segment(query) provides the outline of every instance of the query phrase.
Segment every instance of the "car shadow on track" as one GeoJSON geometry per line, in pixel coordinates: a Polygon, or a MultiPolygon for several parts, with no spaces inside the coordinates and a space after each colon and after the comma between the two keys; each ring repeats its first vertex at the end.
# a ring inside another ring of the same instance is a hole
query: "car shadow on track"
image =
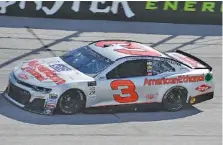
{"type": "Polygon", "coordinates": [[[121,123],[128,122],[148,122],[166,120],[170,120],[188,117],[194,115],[201,113],[202,111],[194,107],[186,108],[180,111],[176,112],[166,112],[162,111],[150,112],[139,112],[117,113],[108,113],[98,114],[101,112],[95,113],[86,114],[66,115],[58,115],[50,116],[35,114],[24,110],[17,107],[4,98],[2,94],[0,94],[0,117],[1,115],[14,120],[26,123],[44,125],[60,124],[79,125],[103,124],[121,123]]]}

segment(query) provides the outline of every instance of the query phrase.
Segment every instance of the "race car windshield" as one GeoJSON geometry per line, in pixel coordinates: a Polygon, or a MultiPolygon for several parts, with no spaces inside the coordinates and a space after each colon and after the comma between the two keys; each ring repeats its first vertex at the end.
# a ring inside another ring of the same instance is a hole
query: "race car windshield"
{"type": "Polygon", "coordinates": [[[111,60],[92,50],[92,49],[87,46],[83,47],[82,47],[69,52],[61,56],[60,58],[67,63],[76,69],[88,75],[95,75],[99,73],[105,69],[107,67],[113,63],[111,60]]]}

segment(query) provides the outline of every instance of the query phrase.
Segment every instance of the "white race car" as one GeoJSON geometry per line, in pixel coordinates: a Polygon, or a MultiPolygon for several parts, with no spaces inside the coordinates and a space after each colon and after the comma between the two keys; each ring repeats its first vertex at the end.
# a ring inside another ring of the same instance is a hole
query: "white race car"
{"type": "Polygon", "coordinates": [[[196,57],[182,51],[166,52],[160,52],[152,48],[135,41],[121,40],[101,40],[71,51],[59,57],[55,57],[43,59],[36,59],[24,62],[16,66],[10,74],[9,83],[4,93],[6,98],[18,106],[27,110],[38,113],[51,115],[57,112],[64,114],[74,114],[82,111],[87,108],[113,106],[130,106],[146,104],[146,106],[158,106],[170,111],[178,111],[186,104],[193,104],[212,99],[214,94],[214,85],[212,73],[212,68],[206,63],[196,57]]]}

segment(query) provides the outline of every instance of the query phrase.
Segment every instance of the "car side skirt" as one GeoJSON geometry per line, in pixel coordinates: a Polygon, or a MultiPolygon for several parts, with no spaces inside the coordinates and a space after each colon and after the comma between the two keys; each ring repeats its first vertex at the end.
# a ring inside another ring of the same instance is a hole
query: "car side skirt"
{"type": "Polygon", "coordinates": [[[128,104],[113,105],[101,106],[93,107],[89,107],[84,110],[84,113],[112,113],[119,112],[117,113],[128,112],[143,112],[154,111],[158,111],[162,109],[163,107],[162,102],[152,102],[150,103],[144,103],[128,104]]]}
{"type": "Polygon", "coordinates": [[[197,104],[211,99],[214,97],[214,92],[210,92],[208,93],[203,94],[196,96],[194,96],[190,97],[189,102],[189,103],[193,105],[193,104],[197,104]],[[195,98],[195,101],[193,102],[191,102],[192,98],[195,98]]]}

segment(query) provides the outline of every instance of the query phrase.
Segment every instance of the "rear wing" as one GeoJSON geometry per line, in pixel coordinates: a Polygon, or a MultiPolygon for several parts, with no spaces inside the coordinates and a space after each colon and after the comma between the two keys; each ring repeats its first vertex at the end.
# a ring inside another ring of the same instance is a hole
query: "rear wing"
{"type": "Polygon", "coordinates": [[[186,64],[190,65],[191,68],[196,69],[210,69],[208,70],[212,71],[212,67],[205,62],[198,58],[190,54],[180,50],[176,50],[176,51],[164,53],[167,54],[169,56],[174,57],[172,58],[176,59],[184,64],[186,64]],[[194,63],[197,64],[199,65],[194,65],[194,63]]]}
{"type": "Polygon", "coordinates": [[[176,50],[176,52],[183,55],[193,59],[194,60],[198,62],[204,66],[205,66],[205,68],[201,67],[195,67],[195,69],[210,69],[208,70],[212,71],[212,67],[208,64],[200,59],[190,54],[180,50],[176,50]]]}

